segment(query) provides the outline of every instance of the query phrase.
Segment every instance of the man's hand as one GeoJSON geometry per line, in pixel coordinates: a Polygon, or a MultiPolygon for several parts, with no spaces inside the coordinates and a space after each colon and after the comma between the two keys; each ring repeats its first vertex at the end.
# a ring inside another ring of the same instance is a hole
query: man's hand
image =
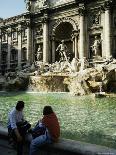
{"type": "Polygon", "coordinates": [[[17,137],[17,141],[20,142],[22,141],[22,138],[19,134],[17,137]]]}
{"type": "Polygon", "coordinates": [[[15,128],[15,131],[14,129],[17,139],[18,142],[22,141],[22,137],[19,132],[17,128],[15,128]]]}

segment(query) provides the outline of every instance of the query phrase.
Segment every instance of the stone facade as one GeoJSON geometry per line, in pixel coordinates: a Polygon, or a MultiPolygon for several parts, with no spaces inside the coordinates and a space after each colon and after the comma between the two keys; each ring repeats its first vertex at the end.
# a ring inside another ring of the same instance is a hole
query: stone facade
{"type": "Polygon", "coordinates": [[[60,60],[60,56],[56,49],[63,39],[67,47],[67,53],[70,62],[73,58],[92,60],[97,59],[101,60],[108,59],[111,57],[116,58],[116,9],[115,11],[116,4],[115,0],[61,0],[26,0],[26,4],[27,12],[23,14],[6,19],[0,19],[0,69],[3,73],[9,70],[14,71],[12,70],[23,68],[23,66],[27,64],[31,64],[37,60],[37,52],[40,47],[42,56],[40,57],[42,62],[52,63],[60,60]]]}

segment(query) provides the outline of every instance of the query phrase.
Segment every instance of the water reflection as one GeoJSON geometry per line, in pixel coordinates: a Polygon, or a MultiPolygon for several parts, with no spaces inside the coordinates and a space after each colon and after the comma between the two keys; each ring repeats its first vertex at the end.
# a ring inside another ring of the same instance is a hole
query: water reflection
{"type": "Polygon", "coordinates": [[[72,139],[84,141],[108,146],[116,148],[116,141],[115,143],[116,137],[116,120],[116,97],[108,98],[95,98],[91,95],[92,96],[82,96],[74,97],[67,93],[27,93],[23,92],[7,93],[3,92],[1,93],[0,94],[0,123],[5,126],[6,126],[7,118],[8,111],[14,106],[18,99],[19,100],[24,100],[26,104],[25,109],[25,113],[26,119],[30,121],[33,125],[35,124],[37,120],[41,118],[42,114],[43,107],[46,105],[51,105],[56,112],[59,118],[61,126],[62,133],[61,134],[62,137],[72,139]]]}

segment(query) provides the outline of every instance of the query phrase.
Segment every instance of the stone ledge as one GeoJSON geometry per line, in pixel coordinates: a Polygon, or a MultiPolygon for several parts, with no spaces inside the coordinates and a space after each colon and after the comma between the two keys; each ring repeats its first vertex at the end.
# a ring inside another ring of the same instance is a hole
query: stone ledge
{"type": "MultiPolygon", "coordinates": [[[[41,149],[45,151],[45,150],[50,152],[50,155],[52,155],[53,152],[57,152],[57,155],[59,151],[59,155],[116,155],[116,150],[114,149],[103,146],[95,145],[96,144],[91,144],[83,142],[77,141],[66,139],[60,139],[58,143],[55,143],[51,145],[52,144],[46,145],[45,147],[41,147],[45,149],[41,149]]],[[[8,136],[8,132],[6,128],[0,127],[0,138],[2,135],[2,138],[7,138],[8,136]]]]}
{"type": "Polygon", "coordinates": [[[0,137],[2,137],[6,139],[8,138],[8,132],[7,128],[5,128],[1,126],[0,127],[0,137]]]}

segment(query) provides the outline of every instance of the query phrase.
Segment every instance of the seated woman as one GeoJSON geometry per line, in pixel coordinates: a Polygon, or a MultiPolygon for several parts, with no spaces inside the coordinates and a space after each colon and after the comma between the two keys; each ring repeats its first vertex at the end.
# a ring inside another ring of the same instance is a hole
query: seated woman
{"type": "Polygon", "coordinates": [[[43,115],[44,115],[41,121],[41,122],[46,128],[46,132],[45,130],[44,134],[40,135],[32,140],[30,146],[30,155],[36,155],[38,150],[39,150],[39,147],[45,144],[50,143],[57,142],[60,135],[60,128],[58,120],[56,115],[53,111],[51,106],[45,106],[43,110],[43,115]]]}

